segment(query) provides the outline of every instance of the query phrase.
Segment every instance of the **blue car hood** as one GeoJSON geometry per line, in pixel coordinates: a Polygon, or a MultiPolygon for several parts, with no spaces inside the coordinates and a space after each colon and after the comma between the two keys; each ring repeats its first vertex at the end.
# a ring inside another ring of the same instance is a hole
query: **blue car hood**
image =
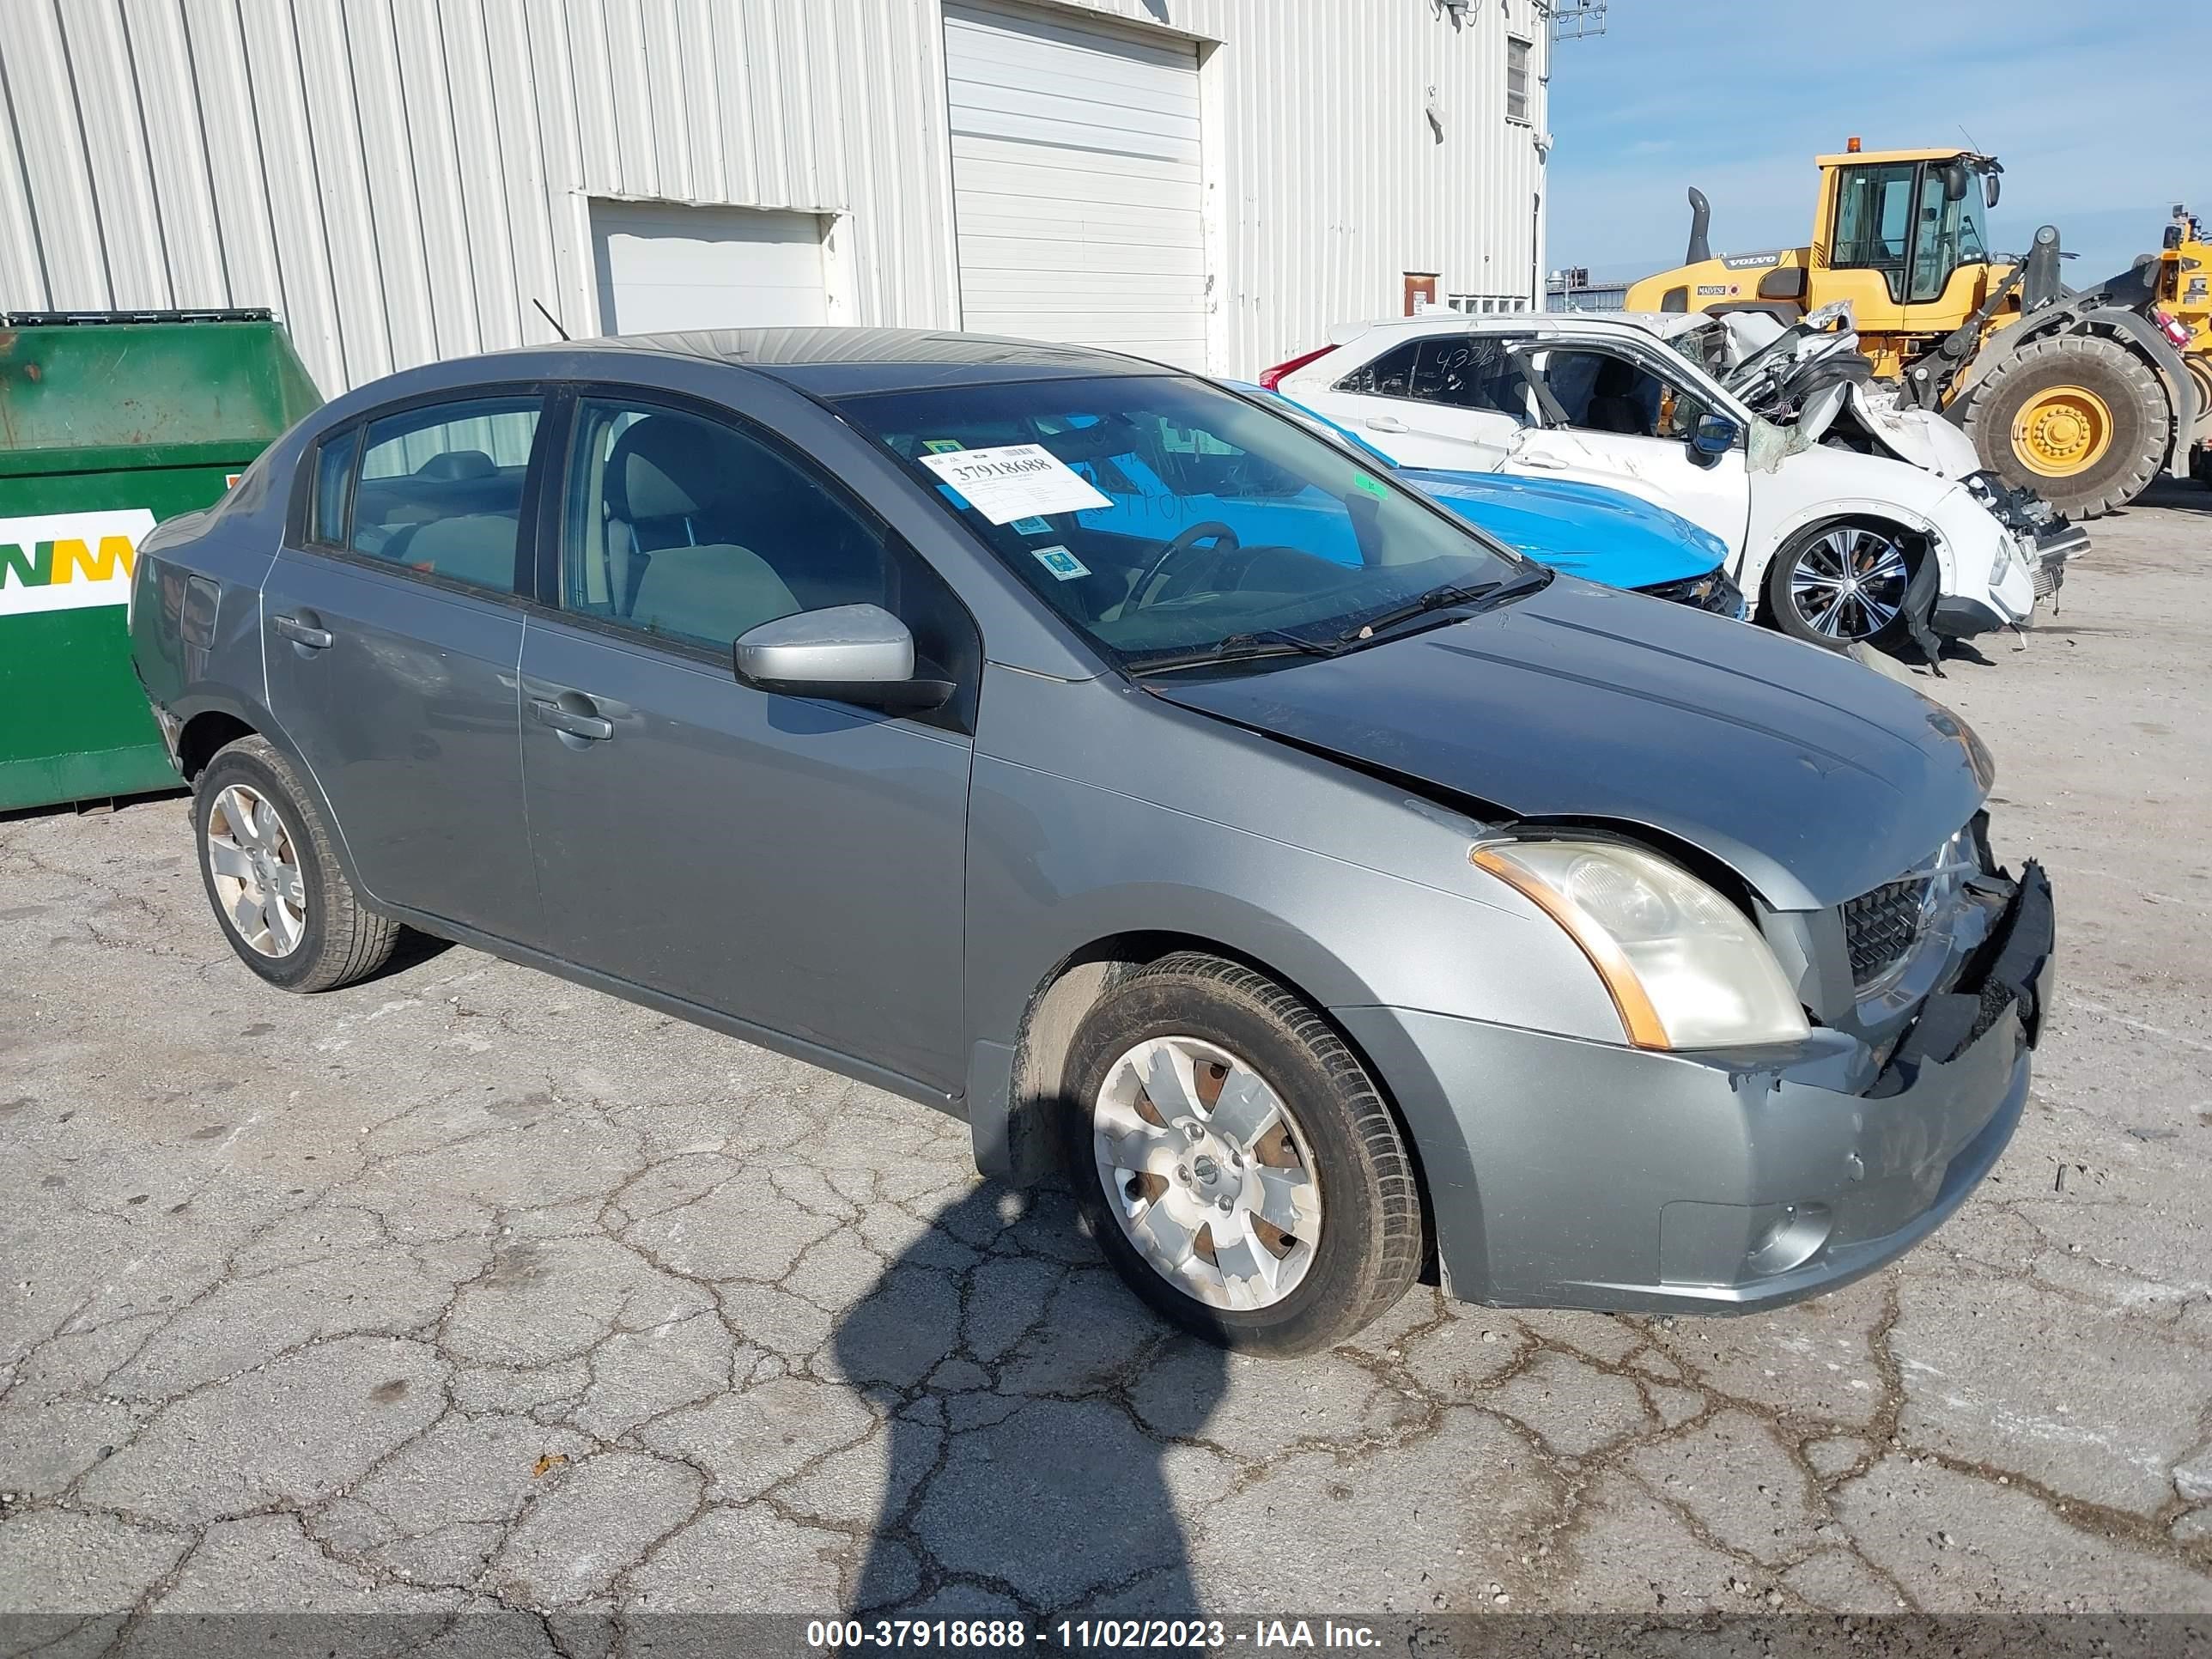
{"type": "Polygon", "coordinates": [[[1614,587],[1638,588],[1693,579],[1722,566],[1729,553],[1720,538],[1678,515],[1629,494],[1584,483],[1431,469],[1399,468],[1395,475],[1521,554],[1560,570],[1614,587]]]}
{"type": "Polygon", "coordinates": [[[1833,906],[1895,878],[1923,862],[1970,819],[1985,796],[1994,769],[1981,743],[1949,710],[1844,656],[1706,614],[1561,577],[1542,591],[1492,611],[1336,657],[1208,677],[1164,674],[1142,682],[1152,693],[1189,708],[1449,792],[1510,817],[1607,823],[1658,830],[1721,860],[1778,909],[1833,906]]]}

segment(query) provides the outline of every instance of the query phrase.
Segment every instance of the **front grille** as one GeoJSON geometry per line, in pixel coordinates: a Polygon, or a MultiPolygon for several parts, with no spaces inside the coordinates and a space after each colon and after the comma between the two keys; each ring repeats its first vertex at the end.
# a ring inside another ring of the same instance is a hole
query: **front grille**
{"type": "Polygon", "coordinates": [[[1855,987],[1863,988],[1902,960],[1917,943],[1922,926],[1923,904],[1929,892],[1931,877],[1919,874],[1887,884],[1846,902],[1842,908],[1846,942],[1855,987]]]}
{"type": "Polygon", "coordinates": [[[2061,586],[2064,579],[2064,567],[2062,562],[2039,562],[2034,568],[2033,578],[2034,596],[2039,600],[2048,599],[2061,586]]]}

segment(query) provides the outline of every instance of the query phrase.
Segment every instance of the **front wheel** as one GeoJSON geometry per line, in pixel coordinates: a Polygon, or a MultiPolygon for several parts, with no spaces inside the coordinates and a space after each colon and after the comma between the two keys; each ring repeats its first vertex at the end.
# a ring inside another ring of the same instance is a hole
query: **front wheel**
{"type": "Polygon", "coordinates": [[[1282,1355],[1310,1352],[1344,1340],[1393,1304],[1417,1276],[1422,1253],[1422,1211],[1410,1157],[1393,1117],[1360,1062],[1313,1010],[1261,974],[1201,953],[1176,953],[1141,969],[1108,993],[1082,1023],[1071,1055],[1063,1143],[1078,1202],[1108,1258],[1141,1297],[1171,1321],[1225,1347],[1282,1355]]]}
{"type": "Polygon", "coordinates": [[[1897,642],[1909,632],[1904,617],[1914,556],[1895,527],[1871,523],[1847,523],[1813,526],[1790,539],[1769,564],[1765,581],[1766,617],[1781,630],[1800,639],[1840,650],[1861,641],[1879,647],[1897,642]]]}
{"type": "Polygon", "coordinates": [[[1975,384],[1964,423],[1984,464],[2013,483],[2036,490],[2070,520],[2094,517],[2129,505],[2148,488],[2163,465],[2170,428],[2166,397],[2158,374],[2142,356],[2115,339],[2095,334],[2063,334],[2029,343],[1975,384]]]}

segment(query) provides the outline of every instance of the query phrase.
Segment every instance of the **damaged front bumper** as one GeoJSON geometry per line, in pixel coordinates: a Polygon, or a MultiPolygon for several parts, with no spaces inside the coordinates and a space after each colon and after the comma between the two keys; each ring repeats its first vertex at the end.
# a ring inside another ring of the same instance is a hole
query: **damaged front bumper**
{"type": "Polygon", "coordinates": [[[1971,474],[1963,483],[2008,532],[2033,581],[2034,595],[2039,601],[2049,598],[2063,584],[2066,562],[2087,550],[2090,537],[2080,526],[2071,524],[2045,499],[2025,487],[2010,484],[1996,472],[1984,471],[1971,474]]]}
{"type": "Polygon", "coordinates": [[[1345,1008],[1334,1012],[1392,1083],[1419,1143],[1445,1285],[1456,1297],[1503,1305],[1572,1306],[1617,1311],[1741,1312],[1779,1305],[1838,1287],[1893,1261],[1952,1215],[1997,1161],[2021,1118],[2050,988],[2054,924],[2049,882],[2033,863],[2016,881],[1990,875],[1977,880],[1979,900],[1999,911],[1994,927],[1903,1030],[1876,1047],[1840,1030],[1816,1030],[1807,1042],[1772,1052],[1652,1053],[1407,1010],[1345,1008]]]}
{"type": "Polygon", "coordinates": [[[1745,620],[1749,612],[1741,591],[1724,569],[1717,568],[1698,577],[1635,589],[1644,595],[1738,620],[1745,620]]]}

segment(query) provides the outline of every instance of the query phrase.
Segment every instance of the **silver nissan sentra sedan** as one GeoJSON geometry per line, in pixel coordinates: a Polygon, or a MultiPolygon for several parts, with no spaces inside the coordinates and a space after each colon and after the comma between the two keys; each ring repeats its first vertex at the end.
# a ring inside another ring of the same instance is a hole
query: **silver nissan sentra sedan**
{"type": "Polygon", "coordinates": [[[376,971],[403,926],[459,940],[844,1073],[966,1118],[981,1171],[1015,1182],[1064,1170],[1100,1246],[1139,1294],[1171,1320],[1234,1347],[1295,1354],[1349,1337],[1425,1273],[1458,1297],[1502,1304],[1711,1313],[1769,1307],[1834,1287],[1895,1258],[1961,1205],[2016,1127],[2049,988],[2052,902],[2039,868],[2002,869],[1987,836],[1988,753],[1950,712],[1841,656],[1686,609],[1550,574],[1267,406],[1188,374],[1100,351],[941,333],[792,329],[602,341],[434,364],[349,392],[279,440],[218,507],[163,525],[143,544],[131,606],[135,662],[194,801],[198,858],[219,926],[247,967],[283,989],[322,991],[376,971]]]}

